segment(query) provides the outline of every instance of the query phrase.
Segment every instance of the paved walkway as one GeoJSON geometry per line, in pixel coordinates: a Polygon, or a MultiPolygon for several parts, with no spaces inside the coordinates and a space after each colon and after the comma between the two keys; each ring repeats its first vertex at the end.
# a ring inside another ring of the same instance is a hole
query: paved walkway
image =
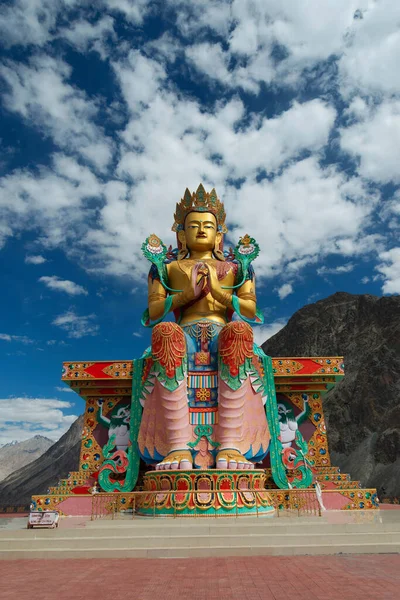
{"type": "Polygon", "coordinates": [[[0,563],[0,600],[7,600],[143,600],[373,600],[400,600],[400,555],[343,555],[339,556],[268,557],[203,559],[171,559],[75,560],[28,560],[4,561],[0,563]]]}

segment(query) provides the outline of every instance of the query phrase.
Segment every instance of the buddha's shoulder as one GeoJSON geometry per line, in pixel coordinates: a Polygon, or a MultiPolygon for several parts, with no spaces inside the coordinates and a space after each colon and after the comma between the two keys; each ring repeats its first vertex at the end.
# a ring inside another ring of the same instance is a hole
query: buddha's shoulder
{"type": "Polygon", "coordinates": [[[172,261],[167,263],[166,266],[168,274],[171,275],[175,273],[181,272],[189,269],[190,265],[188,265],[186,260],[181,261],[175,260],[172,261]]]}

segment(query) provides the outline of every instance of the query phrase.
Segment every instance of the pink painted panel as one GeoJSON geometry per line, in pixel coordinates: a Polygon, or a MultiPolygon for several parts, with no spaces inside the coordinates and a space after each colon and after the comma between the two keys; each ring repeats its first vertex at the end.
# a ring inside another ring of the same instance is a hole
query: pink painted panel
{"type": "Polygon", "coordinates": [[[61,502],[57,505],[57,509],[61,510],[66,516],[90,516],[92,512],[92,496],[86,496],[80,495],[78,496],[72,496],[61,502]]]}
{"type": "Polygon", "coordinates": [[[324,493],[322,490],[322,498],[324,506],[328,510],[340,510],[344,508],[350,501],[350,499],[342,495],[338,491],[337,493],[329,491],[328,493],[324,493]]]}

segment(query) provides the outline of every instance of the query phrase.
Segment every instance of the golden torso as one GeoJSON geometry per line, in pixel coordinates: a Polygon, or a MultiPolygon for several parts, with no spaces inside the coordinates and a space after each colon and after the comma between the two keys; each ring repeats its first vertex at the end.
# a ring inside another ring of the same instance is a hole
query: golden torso
{"type": "MultiPolygon", "coordinates": [[[[188,307],[183,307],[181,324],[196,321],[202,319],[206,319],[223,324],[226,323],[226,308],[212,297],[210,292],[204,297],[196,300],[188,307]]],[[[190,280],[192,268],[199,261],[188,258],[182,260],[173,262],[167,265],[168,276],[169,280],[169,286],[174,289],[182,289],[187,285],[188,277],[190,280]]],[[[232,267],[220,282],[221,286],[233,286],[235,277],[232,267]]],[[[215,259],[203,259],[202,262],[216,268],[218,261],[215,259]]],[[[228,294],[231,291],[227,290],[228,294]]]]}
{"type": "MultiPolygon", "coordinates": [[[[221,249],[218,249],[222,241],[222,233],[218,229],[216,218],[212,213],[193,210],[186,217],[184,221],[184,230],[180,229],[178,233],[178,241],[181,245],[180,254],[187,257],[167,264],[168,286],[182,292],[174,292],[172,308],[181,310],[181,324],[206,319],[222,324],[226,323],[227,308],[232,309],[233,305],[231,301],[232,293],[231,287],[235,284],[235,271],[232,264],[215,258],[219,253],[222,257],[221,249]],[[210,291],[205,295],[203,290],[205,284],[210,291]],[[192,272],[197,264],[194,276],[196,280],[192,282],[192,272]]],[[[165,307],[166,290],[158,279],[149,278],[148,292],[150,319],[155,320],[162,317],[165,307]]],[[[253,319],[256,311],[255,299],[254,282],[246,281],[236,292],[240,302],[240,311],[245,317],[253,319]]]]}

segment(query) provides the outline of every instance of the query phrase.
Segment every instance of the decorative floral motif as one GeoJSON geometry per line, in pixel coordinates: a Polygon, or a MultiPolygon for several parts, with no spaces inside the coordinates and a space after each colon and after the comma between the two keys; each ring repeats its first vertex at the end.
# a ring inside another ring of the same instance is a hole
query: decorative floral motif
{"type": "MultiPolygon", "coordinates": [[[[165,377],[171,380],[177,378],[177,371],[182,369],[184,359],[186,355],[186,344],[184,334],[182,330],[177,324],[170,322],[165,322],[158,325],[153,329],[152,344],[152,354],[155,366],[161,367],[161,379],[165,377]]],[[[179,376],[178,379],[182,381],[183,377],[179,376]]]]}
{"type": "Polygon", "coordinates": [[[210,400],[211,398],[211,391],[210,389],[202,388],[197,388],[196,391],[195,396],[197,401],[206,402],[210,400]]]}
{"type": "Polygon", "coordinates": [[[154,234],[151,234],[147,239],[146,249],[152,254],[156,254],[156,255],[164,253],[165,249],[164,244],[163,244],[158,236],[154,234]]]}
{"type": "Polygon", "coordinates": [[[195,364],[198,366],[210,365],[211,363],[211,356],[210,352],[200,351],[202,352],[196,352],[194,356],[195,360],[195,364]]]}
{"type": "Polygon", "coordinates": [[[140,514],[157,515],[172,515],[176,514],[205,515],[243,514],[273,512],[273,502],[271,496],[265,489],[265,473],[261,470],[246,471],[240,470],[225,472],[214,469],[206,469],[184,472],[151,471],[145,474],[143,482],[144,490],[138,511],[140,514]],[[153,494],[147,493],[158,491],[155,502],[153,494]],[[183,492],[173,495],[167,491],[183,492]]]}
{"type": "MultiPolygon", "coordinates": [[[[239,375],[240,367],[244,367],[246,360],[251,361],[253,354],[253,333],[250,325],[242,321],[233,321],[222,329],[219,338],[219,357],[222,364],[229,368],[229,376],[235,378],[239,375]]],[[[251,363],[247,366],[251,369],[251,363]]]]}
{"type": "Polygon", "coordinates": [[[255,245],[253,244],[254,240],[247,234],[241,238],[238,247],[238,252],[243,255],[249,255],[253,253],[256,249],[255,245]]]}

